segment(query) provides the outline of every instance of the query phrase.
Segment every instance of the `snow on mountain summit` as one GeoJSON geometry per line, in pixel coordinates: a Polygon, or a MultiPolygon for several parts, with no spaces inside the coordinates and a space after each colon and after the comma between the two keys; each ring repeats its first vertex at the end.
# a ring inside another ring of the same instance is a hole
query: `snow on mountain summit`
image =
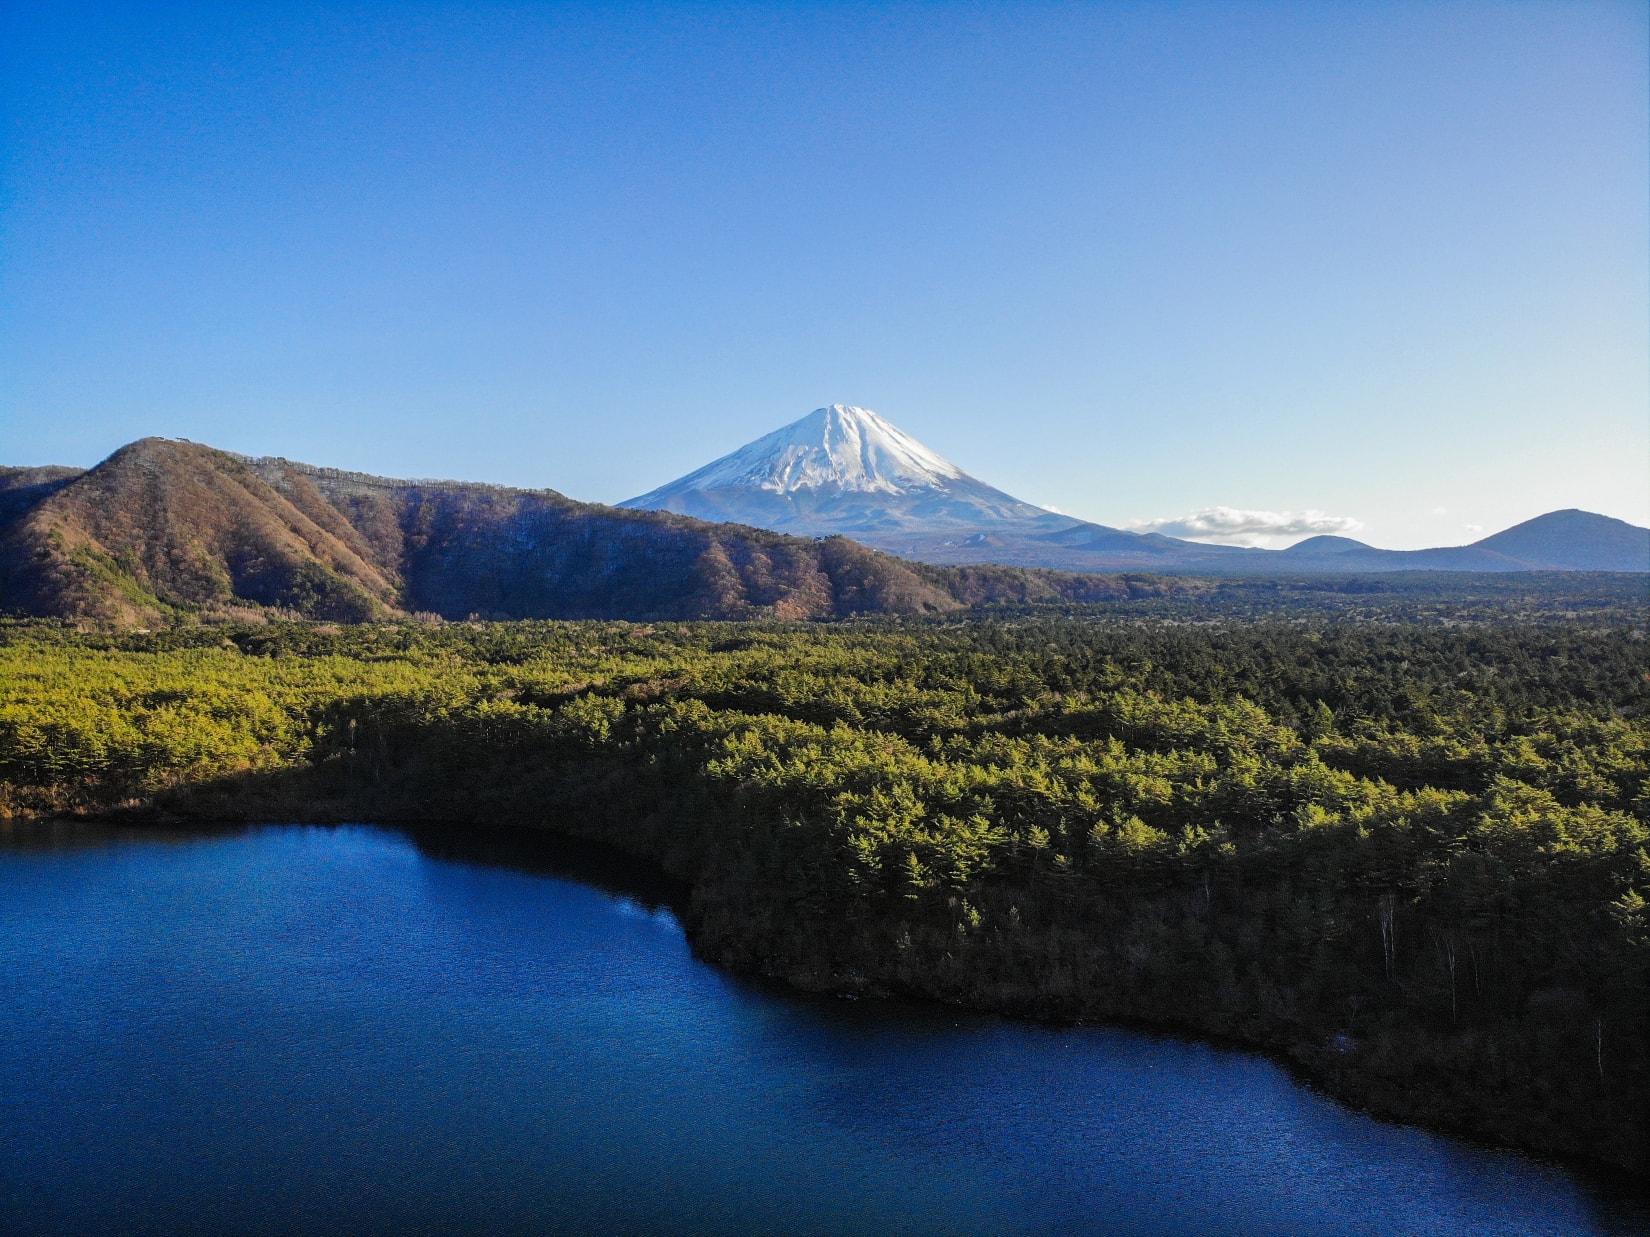
{"type": "MultiPolygon", "coordinates": [[[[764,436],[665,487],[669,489],[710,489],[727,486],[752,487],[780,494],[827,487],[843,491],[897,494],[920,488],[933,488],[964,476],[961,470],[869,409],[834,403],[764,436]]],[[[642,505],[647,496],[626,505],[642,505]]]]}
{"type": "Polygon", "coordinates": [[[950,529],[1047,519],[1048,513],[980,482],[873,411],[835,403],[819,409],[664,486],[618,505],[629,508],[669,510],[717,521],[733,521],[794,532],[864,532],[880,530],[950,529]]]}

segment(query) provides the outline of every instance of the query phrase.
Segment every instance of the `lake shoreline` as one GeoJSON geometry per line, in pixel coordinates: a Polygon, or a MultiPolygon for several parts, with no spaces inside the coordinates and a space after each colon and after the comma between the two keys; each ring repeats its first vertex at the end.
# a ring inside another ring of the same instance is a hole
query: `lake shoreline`
{"type": "Polygon", "coordinates": [[[771,969],[740,961],[736,951],[718,951],[702,931],[684,923],[696,956],[738,974],[756,975],[803,992],[847,998],[914,1000],[1050,1026],[1097,1026],[1165,1035],[1261,1056],[1285,1069],[1296,1082],[1344,1107],[1384,1122],[1426,1130],[1490,1149],[1508,1151],[1588,1173],[1617,1188],[1650,1198],[1650,1177],[1628,1165],[1576,1150],[1529,1142],[1510,1136],[1504,1129],[1447,1115],[1435,1107],[1416,1104],[1411,1098],[1357,1068],[1356,1050],[1344,1053],[1323,1042],[1252,1035],[1175,1016],[1156,1016],[1138,1009],[1075,1014],[1054,1011],[1033,999],[1002,1001],[959,1000],[940,990],[881,974],[875,959],[865,959],[849,974],[821,975],[818,971],[771,969]]]}
{"type": "Polygon", "coordinates": [[[660,899],[677,916],[694,957],[737,976],[758,979],[811,995],[855,999],[916,1001],[1055,1027],[1095,1026],[1167,1036],[1260,1056],[1283,1068],[1295,1082],[1354,1112],[1388,1123],[1437,1133],[1487,1149],[1508,1151],[1586,1175],[1607,1189],[1650,1198],[1650,1178],[1628,1164],[1574,1150],[1517,1139],[1504,1130],[1450,1116],[1402,1094],[1357,1068],[1357,1054],[1308,1039],[1254,1035],[1177,1016],[1156,1016],[1138,1009],[1069,1013],[1034,1000],[961,1000],[939,988],[890,973],[883,960],[865,956],[852,967],[822,970],[803,959],[790,968],[757,962],[758,951],[774,942],[708,930],[703,907],[694,896],[702,885],[653,856],[638,852],[600,830],[581,832],[564,825],[496,821],[485,825],[446,815],[371,817],[340,810],[340,805],[290,804],[291,811],[232,819],[183,810],[175,791],[171,805],[135,804],[104,810],[11,818],[15,823],[125,825],[139,833],[179,826],[189,830],[218,821],[237,829],[299,825],[326,827],[364,824],[419,835],[421,831],[441,830],[445,837],[549,839],[604,851],[654,875],[677,891],[676,899],[660,899]]]}
{"type": "Polygon", "coordinates": [[[646,860],[549,830],[433,823],[202,822],[176,819],[110,824],[84,819],[0,829],[0,1124],[17,1135],[0,1145],[0,1227],[8,1231],[335,1231],[1001,1233],[1165,1237],[1201,1232],[1367,1235],[1401,1232],[1629,1237],[1650,1233],[1650,1200],[1588,1171],[1368,1117],[1332,1100],[1262,1052],[1157,1027],[1061,1025],[904,997],[848,1000],[716,966],[694,950],[676,912],[685,890],[646,860]]]}

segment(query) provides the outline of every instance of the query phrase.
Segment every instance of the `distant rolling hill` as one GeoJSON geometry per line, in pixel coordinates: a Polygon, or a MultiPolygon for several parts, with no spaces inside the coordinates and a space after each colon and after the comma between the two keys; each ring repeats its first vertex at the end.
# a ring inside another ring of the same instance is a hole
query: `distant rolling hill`
{"type": "Polygon", "coordinates": [[[1004,564],[1082,572],[1151,572],[1177,574],[1361,573],[1417,570],[1650,572],[1650,531],[1604,516],[1574,510],[1550,513],[1467,546],[1411,551],[1382,550],[1345,537],[1318,536],[1281,551],[1213,545],[1107,527],[1038,508],[977,479],[870,410],[841,404],[821,408],[664,486],[619,504],[625,508],[669,511],[802,534],[840,533],[890,553],[933,564],[1004,564]]]}
{"type": "Polygon", "coordinates": [[[1619,520],[1576,509],[1567,509],[1540,516],[1483,539],[1464,549],[1501,554],[1537,569],[1608,571],[1644,571],[1650,568],[1650,531],[1619,520]]]}
{"type": "Polygon", "coordinates": [[[246,618],[273,611],[347,622],[426,611],[448,618],[809,618],[864,613],[935,613],[990,601],[1099,600],[1130,595],[1130,587],[1103,577],[997,567],[954,569],[902,561],[840,537],[815,539],[661,513],[580,503],[556,493],[454,482],[393,480],[274,459],[251,459],[191,443],[151,438],[128,445],[91,470],[60,468],[0,469],[0,611],[131,625],[154,624],[181,614],[246,618]]]}

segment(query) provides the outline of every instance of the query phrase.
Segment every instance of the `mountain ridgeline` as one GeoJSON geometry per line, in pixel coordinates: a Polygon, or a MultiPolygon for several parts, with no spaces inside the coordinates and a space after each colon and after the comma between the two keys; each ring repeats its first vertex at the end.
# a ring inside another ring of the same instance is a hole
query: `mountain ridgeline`
{"type": "MultiPolygon", "coordinates": [[[[190,442],[150,438],[125,446],[94,468],[0,468],[0,612],[146,627],[184,615],[246,621],[272,613],[335,621],[361,621],[418,614],[447,618],[806,619],[949,612],[983,605],[1111,602],[1170,596],[1207,599],[1243,591],[1243,577],[1316,579],[1318,591],[1355,590],[1358,577],[1391,572],[1650,571],[1650,531],[1579,510],[1550,513],[1465,547],[1417,551],[1383,551],[1340,536],[1315,538],[1282,552],[1210,546],[1110,529],[1041,510],[978,482],[869,411],[833,405],[622,508],[578,502],[555,492],[449,481],[389,479],[270,458],[248,458],[190,442]]],[[[1434,589],[1461,591],[1440,576],[1434,589]]]]}
{"type": "Polygon", "coordinates": [[[557,493],[443,481],[392,480],[268,458],[250,459],[193,443],[151,438],[128,445],[88,472],[62,468],[0,469],[0,611],[145,626],[182,613],[244,619],[272,608],[314,619],[360,621],[423,612],[450,618],[821,618],[863,613],[933,613],[989,602],[1097,601],[1152,587],[1150,583],[996,567],[958,570],[901,561],[840,537],[800,538],[743,526],[710,524],[684,516],[579,503],[557,493]]]}

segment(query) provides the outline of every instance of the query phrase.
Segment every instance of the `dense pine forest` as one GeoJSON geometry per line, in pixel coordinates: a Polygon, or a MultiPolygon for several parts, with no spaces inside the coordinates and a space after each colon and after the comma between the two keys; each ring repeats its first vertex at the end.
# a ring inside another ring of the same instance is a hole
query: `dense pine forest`
{"type": "Polygon", "coordinates": [[[688,929],[703,956],[817,989],[864,995],[897,992],[1057,1019],[1134,1019],[1238,1039],[1285,1054],[1330,1091],[1377,1111],[1645,1172],[1650,1166],[1650,690],[1642,600],[1606,580],[1559,604],[1508,584],[1455,608],[1353,589],[1270,610],[1252,589],[1233,616],[1195,615],[1170,595],[1142,608],[844,624],[567,622],[196,625],[148,633],[86,633],[43,622],[0,626],[0,816],[111,812],[240,820],[469,819],[547,827],[612,842],[692,882],[688,929]]]}

